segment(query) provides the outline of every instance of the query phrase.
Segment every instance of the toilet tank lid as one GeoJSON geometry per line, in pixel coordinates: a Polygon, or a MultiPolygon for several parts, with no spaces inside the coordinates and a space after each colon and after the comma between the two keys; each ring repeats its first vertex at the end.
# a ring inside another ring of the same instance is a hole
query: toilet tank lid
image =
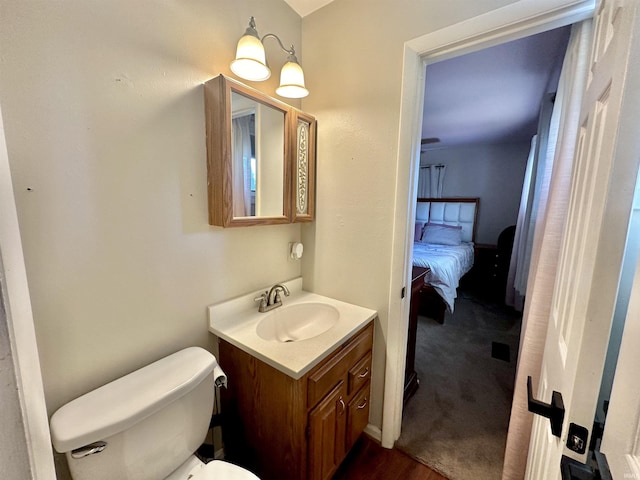
{"type": "Polygon", "coordinates": [[[52,442],[56,450],[62,454],[124,431],[192,390],[208,376],[217,364],[215,357],[207,351],[199,347],[189,347],[157,361],[94,390],[66,404],[54,413],[50,422],[52,442]]]}

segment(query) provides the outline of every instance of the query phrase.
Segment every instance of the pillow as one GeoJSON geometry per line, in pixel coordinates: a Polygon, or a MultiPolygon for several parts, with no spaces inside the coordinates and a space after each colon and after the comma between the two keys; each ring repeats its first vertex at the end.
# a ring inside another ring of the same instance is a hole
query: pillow
{"type": "Polygon", "coordinates": [[[414,242],[418,242],[420,241],[422,236],[425,223],[424,222],[416,221],[415,223],[414,242]]]}
{"type": "Polygon", "coordinates": [[[431,223],[427,223],[424,228],[421,240],[421,242],[426,243],[445,245],[456,246],[461,244],[462,232],[462,226],[457,226],[431,223]]]}

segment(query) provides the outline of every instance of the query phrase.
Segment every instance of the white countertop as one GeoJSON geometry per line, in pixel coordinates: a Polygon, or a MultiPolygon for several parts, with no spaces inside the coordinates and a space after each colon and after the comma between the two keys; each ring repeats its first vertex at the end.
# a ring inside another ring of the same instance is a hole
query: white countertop
{"type": "Polygon", "coordinates": [[[291,293],[288,297],[282,296],[283,305],[291,305],[300,303],[319,302],[333,306],[339,311],[340,317],[337,323],[327,331],[315,337],[294,342],[282,343],[262,339],[256,332],[257,323],[268,313],[258,313],[258,303],[253,300],[266,290],[262,289],[224,302],[209,306],[209,331],[219,337],[295,379],[299,379],[316,365],[332,351],[365,325],[377,315],[376,311],[302,290],[302,277],[283,283],[291,293]]]}

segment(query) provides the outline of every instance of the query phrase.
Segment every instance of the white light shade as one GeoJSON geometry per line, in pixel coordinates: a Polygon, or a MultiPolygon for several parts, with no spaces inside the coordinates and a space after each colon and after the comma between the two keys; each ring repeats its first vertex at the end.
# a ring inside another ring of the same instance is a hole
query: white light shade
{"type": "Polygon", "coordinates": [[[252,81],[262,81],[268,79],[271,74],[270,70],[266,64],[266,59],[264,47],[259,38],[249,34],[244,34],[238,42],[235,60],[231,64],[230,68],[235,74],[244,79],[252,81]]]}
{"type": "Polygon", "coordinates": [[[305,88],[304,75],[303,70],[299,64],[293,61],[289,61],[282,67],[280,78],[280,86],[276,89],[276,93],[282,97],[293,98],[302,98],[307,96],[310,92],[305,88]]]}

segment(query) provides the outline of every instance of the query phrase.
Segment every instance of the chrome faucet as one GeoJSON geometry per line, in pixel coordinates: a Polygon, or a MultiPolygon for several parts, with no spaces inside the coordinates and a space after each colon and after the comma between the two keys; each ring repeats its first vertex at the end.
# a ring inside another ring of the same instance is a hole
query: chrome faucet
{"type": "Polygon", "coordinates": [[[279,284],[275,284],[270,290],[268,296],[268,306],[277,304],[278,306],[282,304],[282,301],[280,296],[280,292],[284,293],[285,296],[289,296],[290,292],[286,286],[279,284]]]}
{"type": "Polygon", "coordinates": [[[262,313],[267,312],[278,307],[282,305],[281,291],[286,296],[291,295],[287,287],[280,284],[276,284],[268,291],[266,291],[258,297],[255,298],[254,301],[260,301],[258,311],[262,313]]]}

